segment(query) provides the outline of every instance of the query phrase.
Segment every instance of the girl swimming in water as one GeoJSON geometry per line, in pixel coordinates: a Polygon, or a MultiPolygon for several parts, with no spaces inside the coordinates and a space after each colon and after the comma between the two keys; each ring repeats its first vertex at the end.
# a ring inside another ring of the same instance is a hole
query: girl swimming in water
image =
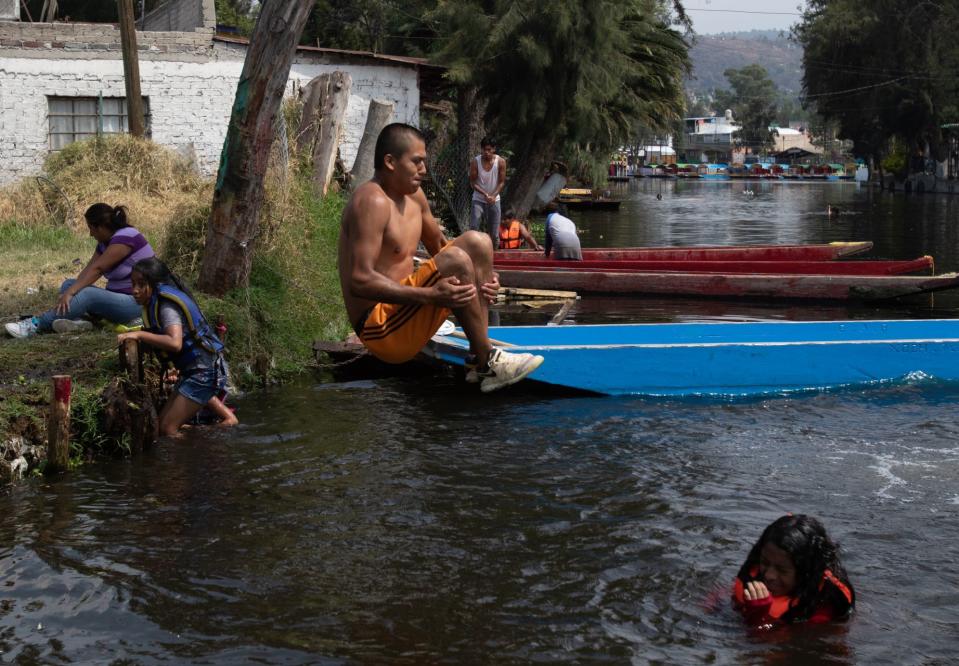
{"type": "Polygon", "coordinates": [[[840,560],[838,545],[829,538],[822,524],[814,517],[803,515],[786,515],[769,525],[752,548],[734,583],[733,602],[750,624],[757,625],[798,622],[826,622],[847,617],[855,605],[855,593],[840,560]]]}
{"type": "Polygon", "coordinates": [[[128,339],[135,339],[153,346],[165,360],[171,361],[178,371],[178,379],[174,387],[174,394],[163,407],[159,416],[161,435],[173,435],[205,405],[220,419],[219,426],[231,426],[239,422],[231,410],[224,405],[220,396],[224,395],[228,377],[228,370],[223,353],[223,345],[203,316],[191,293],[163,262],[154,257],[134,264],[131,276],[133,297],[143,308],[144,330],[125,333],[118,336],[118,343],[128,339]]]}

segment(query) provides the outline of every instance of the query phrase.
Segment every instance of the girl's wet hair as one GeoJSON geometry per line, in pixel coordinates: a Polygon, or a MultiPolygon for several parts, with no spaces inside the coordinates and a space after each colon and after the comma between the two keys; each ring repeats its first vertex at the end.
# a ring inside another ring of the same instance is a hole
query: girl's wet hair
{"type": "Polygon", "coordinates": [[[150,286],[152,290],[156,290],[158,285],[163,284],[167,284],[173,286],[188,295],[190,299],[196,301],[189,289],[179,277],[169,269],[165,263],[156,257],[150,257],[136,262],[132,268],[132,271],[137,272],[143,277],[150,286]]]}
{"type": "Polygon", "coordinates": [[[95,203],[88,208],[84,214],[86,221],[90,226],[99,227],[107,227],[111,232],[115,232],[121,229],[130,226],[127,220],[127,214],[125,206],[118,206],[114,207],[104,203],[95,203]]]}
{"type": "Polygon", "coordinates": [[[765,544],[771,543],[788,554],[796,570],[796,588],[792,596],[798,599],[798,604],[782,618],[787,621],[807,620],[823,601],[823,594],[829,594],[833,587],[827,586],[825,592],[820,589],[824,573],[827,569],[852,591],[852,586],[840,559],[839,544],[831,540],[821,522],[813,516],[789,514],[778,519],[767,527],[751,550],[738,575],[744,581],[752,579],[750,572],[759,566],[761,550],[765,544]]]}

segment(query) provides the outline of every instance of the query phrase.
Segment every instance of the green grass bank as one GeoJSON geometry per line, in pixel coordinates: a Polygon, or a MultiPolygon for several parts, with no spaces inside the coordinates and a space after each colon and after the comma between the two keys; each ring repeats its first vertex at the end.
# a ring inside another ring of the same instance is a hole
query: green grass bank
{"type": "MultiPolygon", "coordinates": [[[[212,196],[213,179],[200,177],[192,164],[174,152],[147,141],[121,135],[73,144],[47,160],[42,178],[30,178],[0,191],[0,318],[3,323],[53,307],[60,282],[76,275],[92,254],[96,243],[88,235],[82,212],[97,201],[127,206],[130,222],[145,234],[160,257],[191,285],[196,283],[212,196]]],[[[312,343],[315,338],[342,339],[350,330],[342,305],[336,268],[336,244],[344,198],[336,194],[320,199],[313,194],[308,180],[309,165],[297,162],[295,156],[287,170],[270,169],[249,285],[217,299],[197,292],[198,302],[209,319],[223,318],[227,326],[227,353],[236,385],[249,389],[262,379],[254,370],[259,359],[269,358],[271,379],[278,380],[306,371],[313,365],[312,343]]],[[[72,444],[77,462],[98,454],[122,452],[124,443],[105,441],[98,431],[101,392],[119,371],[115,334],[106,328],[79,335],[42,335],[22,341],[0,336],[0,462],[23,455],[33,467],[36,461],[23,454],[24,447],[46,445],[45,419],[52,374],[73,375],[72,444]]]]}

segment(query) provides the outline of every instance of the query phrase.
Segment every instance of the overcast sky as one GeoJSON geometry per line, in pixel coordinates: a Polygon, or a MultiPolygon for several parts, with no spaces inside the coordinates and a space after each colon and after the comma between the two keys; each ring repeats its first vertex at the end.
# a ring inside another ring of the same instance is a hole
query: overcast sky
{"type": "Polygon", "coordinates": [[[785,30],[798,21],[800,11],[799,6],[803,4],[803,0],[684,0],[684,5],[692,22],[695,32],[701,34],[709,34],[721,32],[746,31],[755,29],[770,30],[785,30]]]}

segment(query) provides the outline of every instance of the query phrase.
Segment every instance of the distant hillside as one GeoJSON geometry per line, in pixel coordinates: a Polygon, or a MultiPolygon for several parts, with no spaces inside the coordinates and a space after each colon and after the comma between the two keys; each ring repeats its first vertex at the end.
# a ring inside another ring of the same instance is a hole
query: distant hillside
{"type": "Polygon", "coordinates": [[[782,90],[798,98],[801,89],[802,67],[802,49],[779,32],[754,30],[747,32],[723,33],[712,35],[699,35],[690,51],[693,68],[693,78],[686,82],[687,89],[699,96],[710,93],[717,88],[728,88],[728,82],[722,73],[729,68],[739,69],[748,64],[758,63],[765,67],[774,83],[782,90]]]}

